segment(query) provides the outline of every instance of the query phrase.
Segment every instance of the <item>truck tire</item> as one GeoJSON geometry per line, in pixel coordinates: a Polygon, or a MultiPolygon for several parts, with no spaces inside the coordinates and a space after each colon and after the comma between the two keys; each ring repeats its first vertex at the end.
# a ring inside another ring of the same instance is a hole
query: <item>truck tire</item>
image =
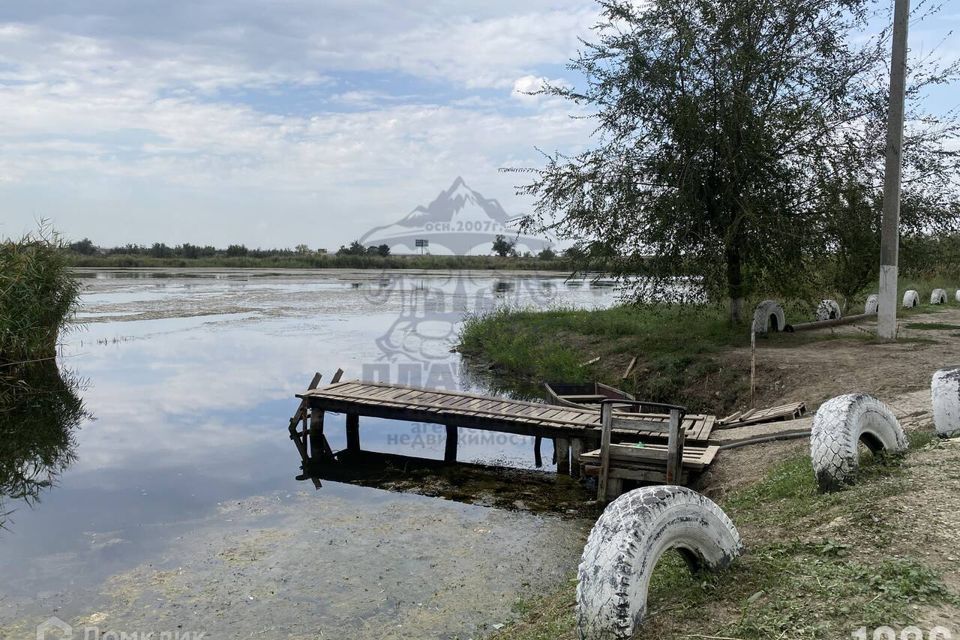
{"type": "Polygon", "coordinates": [[[814,418],[810,442],[812,463],[818,484],[822,490],[831,490],[854,482],[859,466],[859,443],[863,442],[872,452],[886,451],[894,453],[904,451],[907,446],[906,437],[892,411],[876,398],[862,393],[840,395],[821,405],[814,418]]]}
{"type": "Polygon", "coordinates": [[[911,308],[919,306],[919,293],[915,290],[907,290],[904,294],[902,300],[902,308],[911,308]]]}
{"type": "Polygon", "coordinates": [[[835,300],[830,299],[826,299],[821,301],[817,308],[816,315],[816,320],[821,321],[839,319],[842,317],[840,306],[835,300]]]}
{"type": "Polygon", "coordinates": [[[753,328],[756,334],[764,334],[770,332],[779,332],[784,330],[785,326],[785,317],[783,308],[777,301],[771,300],[765,300],[756,306],[753,317],[753,328]]]}
{"type": "Polygon", "coordinates": [[[729,565],[744,549],[736,528],[720,507],[704,496],[685,487],[661,485],[635,489],[621,496],[609,505],[594,526],[587,541],[578,570],[577,605],[577,623],[580,640],[622,640],[630,638],[646,614],[647,594],[652,573],[663,553],[670,549],[678,549],[692,571],[721,569],[729,565]]]}
{"type": "Polygon", "coordinates": [[[947,300],[947,295],[945,290],[941,288],[937,288],[932,291],[930,299],[930,304],[939,305],[946,304],[947,300]]]}
{"type": "Polygon", "coordinates": [[[877,314],[879,301],[878,294],[870,294],[867,299],[865,304],[864,313],[867,314],[877,314]]]}
{"type": "Polygon", "coordinates": [[[934,425],[938,435],[943,438],[948,438],[960,436],[960,367],[950,367],[936,371],[933,375],[931,386],[934,425]]]}

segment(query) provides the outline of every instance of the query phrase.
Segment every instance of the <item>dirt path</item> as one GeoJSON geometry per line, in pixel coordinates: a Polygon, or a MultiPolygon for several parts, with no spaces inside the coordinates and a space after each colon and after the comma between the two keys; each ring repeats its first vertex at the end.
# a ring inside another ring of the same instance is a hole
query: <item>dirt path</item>
{"type": "MultiPolygon", "coordinates": [[[[893,344],[874,341],[876,322],[872,321],[809,332],[758,339],[757,354],[758,406],[791,401],[805,401],[812,410],[826,399],[843,392],[863,391],[881,398],[891,399],[913,391],[928,389],[932,373],[942,367],[960,362],[960,309],[946,307],[943,311],[913,314],[900,321],[899,340],[893,344]]],[[[730,359],[749,370],[749,350],[741,349],[730,353],[730,359]]]]}

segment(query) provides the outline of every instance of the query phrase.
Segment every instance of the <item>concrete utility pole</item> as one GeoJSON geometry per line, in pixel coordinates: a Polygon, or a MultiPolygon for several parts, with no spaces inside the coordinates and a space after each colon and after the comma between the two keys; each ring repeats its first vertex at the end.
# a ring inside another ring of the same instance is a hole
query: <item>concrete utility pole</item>
{"type": "Polygon", "coordinates": [[[909,0],[895,0],[889,103],[885,166],[885,178],[881,243],[878,318],[878,338],[895,339],[898,287],[899,216],[902,160],[902,139],[904,114],[909,0]]]}

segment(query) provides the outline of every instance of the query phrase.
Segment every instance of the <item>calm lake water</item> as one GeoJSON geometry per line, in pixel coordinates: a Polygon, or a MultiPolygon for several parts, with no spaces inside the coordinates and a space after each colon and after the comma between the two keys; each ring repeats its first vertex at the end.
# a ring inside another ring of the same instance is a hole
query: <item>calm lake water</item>
{"type": "MultiPolygon", "coordinates": [[[[462,316],[504,305],[543,308],[555,306],[600,307],[615,303],[615,289],[547,274],[320,272],[267,273],[237,270],[173,271],[84,271],[83,327],[66,337],[60,365],[85,381],[81,396],[93,418],[74,433],[73,461],[32,507],[6,496],[0,513],[11,511],[0,534],[0,637],[34,637],[34,626],[52,614],[78,627],[130,632],[201,631],[211,637],[471,638],[508,617],[514,600],[569,578],[581,543],[579,528],[556,518],[326,482],[321,490],[295,480],[300,462],[285,427],[297,404],[294,394],[303,390],[316,370],[327,380],[341,366],[347,379],[363,377],[483,390],[484,383],[466,374],[452,348],[462,316]]],[[[423,427],[364,418],[360,432],[364,449],[442,459],[443,443],[395,438],[423,427]]],[[[463,440],[460,459],[531,468],[533,443],[517,438],[463,440]]],[[[333,449],[343,448],[343,416],[327,417],[327,431],[333,449]]]]}

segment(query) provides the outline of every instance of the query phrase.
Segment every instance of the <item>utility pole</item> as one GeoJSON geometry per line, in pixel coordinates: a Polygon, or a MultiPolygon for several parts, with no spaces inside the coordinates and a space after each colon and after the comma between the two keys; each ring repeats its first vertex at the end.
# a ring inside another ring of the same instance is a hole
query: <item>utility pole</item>
{"type": "Polygon", "coordinates": [[[885,175],[880,264],[878,319],[878,338],[896,339],[896,322],[898,282],[899,218],[902,158],[902,150],[909,10],[909,0],[895,0],[887,135],[885,163],[885,175]]]}

